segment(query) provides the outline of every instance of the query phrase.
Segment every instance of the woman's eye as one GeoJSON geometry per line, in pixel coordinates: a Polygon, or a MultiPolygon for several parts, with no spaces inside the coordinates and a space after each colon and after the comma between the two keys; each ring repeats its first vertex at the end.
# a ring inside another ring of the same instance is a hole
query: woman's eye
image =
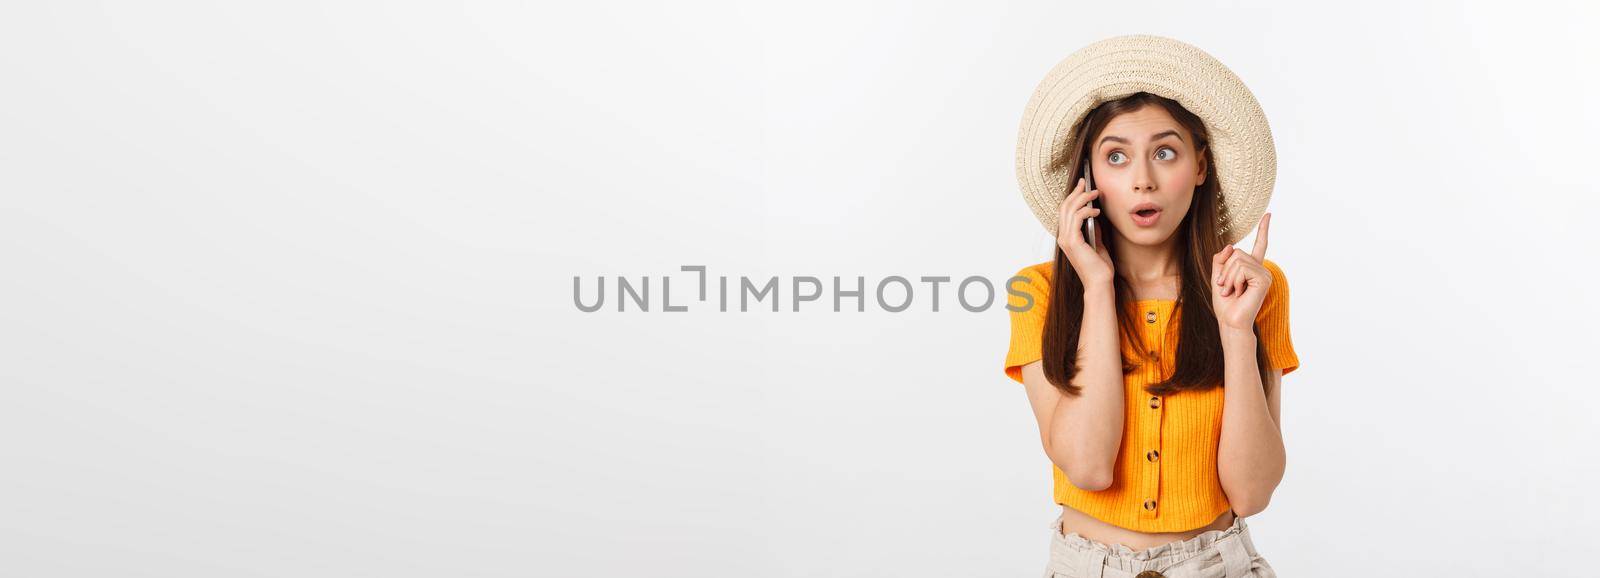
{"type": "Polygon", "coordinates": [[[1175,158],[1177,153],[1172,149],[1163,147],[1162,149],[1158,150],[1157,157],[1160,160],[1170,160],[1173,158],[1175,158]],[[1171,153],[1166,156],[1162,157],[1162,153],[1171,153]]]}
{"type": "Polygon", "coordinates": [[[1110,154],[1107,159],[1111,164],[1121,164],[1121,158],[1124,156],[1122,152],[1118,151],[1110,154]]]}

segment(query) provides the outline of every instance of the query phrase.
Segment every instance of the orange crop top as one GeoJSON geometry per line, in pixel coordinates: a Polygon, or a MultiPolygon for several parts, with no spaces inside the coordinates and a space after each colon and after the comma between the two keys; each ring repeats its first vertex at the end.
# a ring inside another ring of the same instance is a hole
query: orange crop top
{"type": "MultiPolygon", "coordinates": [[[[1124,430],[1110,488],[1091,492],[1072,485],[1061,469],[1053,465],[1055,501],[1106,522],[1139,532],[1179,532],[1207,525],[1231,508],[1223,491],[1216,465],[1224,405],[1224,387],[1157,397],[1143,390],[1146,386],[1173,375],[1180,314],[1173,300],[1139,300],[1133,305],[1145,348],[1157,356],[1126,376],[1124,386],[1126,396],[1124,430]]],[[[1005,362],[1005,374],[1021,383],[1021,366],[1041,359],[1041,338],[1049,298],[1053,261],[1026,267],[1017,274],[1028,280],[1007,286],[1030,295],[1034,305],[1027,311],[1010,311],[1011,339],[1005,362]]],[[[1272,260],[1262,260],[1274,279],[1257,316],[1259,342],[1265,345],[1270,366],[1288,374],[1300,365],[1290,339],[1288,283],[1281,269],[1272,260]]],[[[1123,356],[1130,360],[1138,355],[1127,338],[1123,337],[1123,356]]],[[[1025,299],[1012,294],[1007,300],[1015,308],[1027,306],[1025,299]]]]}

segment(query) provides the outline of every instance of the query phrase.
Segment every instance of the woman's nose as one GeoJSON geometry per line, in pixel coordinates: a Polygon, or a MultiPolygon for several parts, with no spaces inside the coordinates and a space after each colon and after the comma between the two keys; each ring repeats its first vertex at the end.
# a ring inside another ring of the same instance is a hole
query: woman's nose
{"type": "Polygon", "coordinates": [[[1151,192],[1155,191],[1156,186],[1151,169],[1148,162],[1136,162],[1134,169],[1132,188],[1137,192],[1151,192]]]}

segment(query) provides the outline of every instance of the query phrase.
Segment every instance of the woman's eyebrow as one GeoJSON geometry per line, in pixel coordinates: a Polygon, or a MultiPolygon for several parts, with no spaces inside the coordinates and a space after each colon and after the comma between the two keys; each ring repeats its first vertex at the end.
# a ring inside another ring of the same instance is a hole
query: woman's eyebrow
{"type": "MultiPolygon", "coordinates": [[[[1170,129],[1153,135],[1148,140],[1154,141],[1167,136],[1172,136],[1177,138],[1182,141],[1181,135],[1175,130],[1170,129]]],[[[1128,140],[1121,137],[1108,135],[1102,138],[1100,145],[1102,145],[1106,142],[1116,142],[1124,144],[1132,144],[1128,140]]]]}

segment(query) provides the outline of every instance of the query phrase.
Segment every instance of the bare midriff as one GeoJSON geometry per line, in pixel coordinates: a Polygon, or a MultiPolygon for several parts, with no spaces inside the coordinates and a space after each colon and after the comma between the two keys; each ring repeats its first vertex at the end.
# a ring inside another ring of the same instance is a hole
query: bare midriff
{"type": "Polygon", "coordinates": [[[1061,533],[1066,534],[1074,532],[1087,539],[1110,545],[1124,545],[1136,551],[1144,550],[1165,544],[1189,539],[1211,530],[1225,530],[1231,527],[1235,517],[1234,512],[1230,509],[1206,526],[1185,531],[1177,532],[1152,533],[1138,532],[1104,522],[1067,506],[1062,506],[1063,511],[1061,533]]]}

